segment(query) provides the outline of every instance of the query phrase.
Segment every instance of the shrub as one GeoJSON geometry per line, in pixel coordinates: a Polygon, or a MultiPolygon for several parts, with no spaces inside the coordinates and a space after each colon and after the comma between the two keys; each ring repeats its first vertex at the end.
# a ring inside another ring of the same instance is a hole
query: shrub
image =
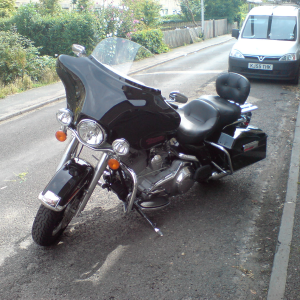
{"type": "Polygon", "coordinates": [[[1,0],[0,5],[0,17],[7,17],[11,15],[14,12],[15,8],[15,0],[1,0]]]}
{"type": "Polygon", "coordinates": [[[38,13],[34,4],[30,3],[19,8],[19,9],[12,21],[16,26],[19,33],[34,41],[36,46],[41,47],[39,52],[43,55],[68,54],[72,54],[71,47],[73,43],[84,45],[89,53],[92,50],[96,42],[104,37],[104,30],[99,22],[99,18],[94,14],[88,11],[84,11],[80,13],[76,12],[64,12],[56,16],[48,15],[43,16],[38,13]]]}
{"type": "Polygon", "coordinates": [[[47,56],[41,57],[39,55],[39,49],[35,47],[32,41],[16,32],[14,28],[10,31],[0,31],[0,80],[4,86],[14,82],[20,79],[26,84],[27,88],[30,87],[30,80],[37,81],[41,79],[42,70],[48,69],[54,72],[55,68],[55,59],[47,56]]]}
{"type": "Polygon", "coordinates": [[[163,34],[161,30],[159,29],[153,29],[151,30],[144,30],[135,32],[130,34],[131,40],[143,46],[153,53],[157,54],[165,52],[167,52],[169,49],[165,43],[164,45],[163,38],[163,34]]]}
{"type": "Polygon", "coordinates": [[[13,23],[12,24],[12,19],[10,18],[0,18],[0,31],[6,31],[10,30],[11,27],[13,23]]]}

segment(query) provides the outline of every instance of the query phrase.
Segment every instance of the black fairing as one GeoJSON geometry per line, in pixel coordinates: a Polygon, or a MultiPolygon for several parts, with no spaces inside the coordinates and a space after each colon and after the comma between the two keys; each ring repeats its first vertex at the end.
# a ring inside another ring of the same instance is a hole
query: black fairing
{"type": "Polygon", "coordinates": [[[180,117],[178,113],[165,103],[160,91],[134,82],[115,73],[101,64],[92,56],[76,58],[71,56],[61,55],[57,61],[57,72],[65,87],[68,107],[74,114],[74,125],[78,124],[80,120],[87,118],[96,120],[106,130],[107,136],[107,141],[111,143],[118,138],[125,138],[134,149],[148,149],[164,141],[168,135],[174,134],[180,123],[180,117]]]}
{"type": "Polygon", "coordinates": [[[62,206],[66,205],[68,202],[72,200],[75,195],[79,192],[84,185],[89,182],[92,177],[94,168],[91,165],[84,161],[80,159],[70,160],[58,171],[56,173],[43,191],[42,193],[43,195],[49,190],[61,198],[59,205],[62,206]]]}

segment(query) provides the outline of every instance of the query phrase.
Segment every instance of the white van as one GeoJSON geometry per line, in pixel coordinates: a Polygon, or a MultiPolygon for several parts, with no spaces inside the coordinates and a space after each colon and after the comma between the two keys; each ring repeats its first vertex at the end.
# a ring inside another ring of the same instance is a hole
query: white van
{"type": "Polygon", "coordinates": [[[259,6],[252,9],[249,13],[240,32],[236,29],[232,29],[232,36],[238,39],[231,51],[229,57],[229,67],[228,71],[238,73],[250,78],[289,80],[298,85],[299,75],[300,52],[299,31],[299,8],[296,6],[259,6]]]}

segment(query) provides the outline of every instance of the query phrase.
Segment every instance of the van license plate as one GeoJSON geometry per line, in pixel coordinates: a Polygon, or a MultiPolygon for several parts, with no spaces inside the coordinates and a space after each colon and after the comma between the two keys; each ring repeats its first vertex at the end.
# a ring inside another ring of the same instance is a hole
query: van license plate
{"type": "Polygon", "coordinates": [[[266,64],[252,63],[248,63],[248,68],[250,69],[254,69],[269,70],[273,70],[273,64],[266,64]]]}

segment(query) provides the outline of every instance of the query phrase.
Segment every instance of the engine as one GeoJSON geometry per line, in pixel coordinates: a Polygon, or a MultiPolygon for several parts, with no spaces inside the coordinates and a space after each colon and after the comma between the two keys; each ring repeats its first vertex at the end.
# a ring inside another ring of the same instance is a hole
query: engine
{"type": "Polygon", "coordinates": [[[173,196],[187,192],[194,184],[193,175],[194,177],[194,169],[191,162],[183,161],[170,154],[170,152],[162,148],[155,148],[150,151],[150,154],[145,151],[132,150],[128,156],[122,158],[122,162],[126,164],[130,168],[134,170],[138,178],[138,197],[146,201],[158,197],[168,197],[173,196]]]}

